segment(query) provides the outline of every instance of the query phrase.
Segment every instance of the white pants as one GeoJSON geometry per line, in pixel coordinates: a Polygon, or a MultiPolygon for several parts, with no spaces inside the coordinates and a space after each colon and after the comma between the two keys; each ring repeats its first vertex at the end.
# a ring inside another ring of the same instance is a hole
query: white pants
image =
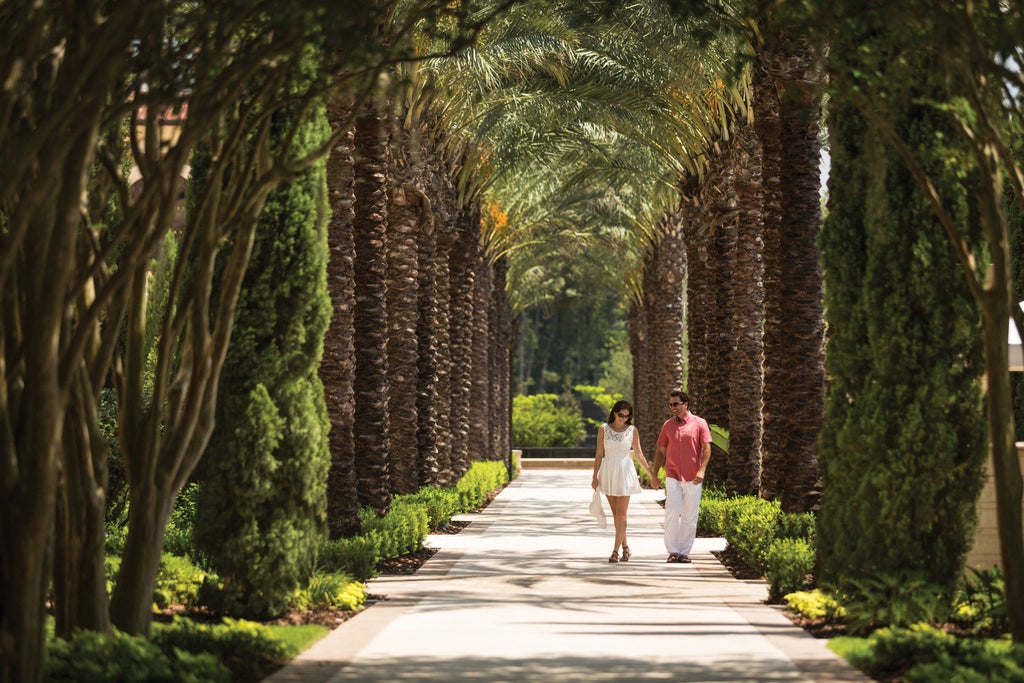
{"type": "Polygon", "coordinates": [[[665,484],[666,502],[665,500],[664,535],[665,547],[670,554],[689,555],[695,539],[702,488],[702,484],[681,481],[666,477],[665,484]]]}

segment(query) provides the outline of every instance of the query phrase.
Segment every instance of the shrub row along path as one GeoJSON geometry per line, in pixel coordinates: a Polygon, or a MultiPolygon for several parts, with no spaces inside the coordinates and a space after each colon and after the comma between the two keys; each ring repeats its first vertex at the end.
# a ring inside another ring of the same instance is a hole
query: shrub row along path
{"type": "Polygon", "coordinates": [[[471,522],[460,534],[429,536],[427,544],[440,550],[413,575],[385,575],[368,583],[369,593],[386,597],[340,626],[266,681],[273,683],[317,683],[351,681],[588,681],[712,681],[733,683],[743,681],[799,682],[871,681],[785,617],[780,608],[763,604],[768,591],[763,580],[738,581],[711,553],[724,547],[724,539],[698,538],[690,564],[667,564],[662,539],[662,493],[646,490],[630,503],[629,540],[633,556],[629,563],[608,563],[613,537],[610,515],[604,530],[587,514],[591,494],[589,470],[526,470],[484,510],[455,518],[471,522]]]}

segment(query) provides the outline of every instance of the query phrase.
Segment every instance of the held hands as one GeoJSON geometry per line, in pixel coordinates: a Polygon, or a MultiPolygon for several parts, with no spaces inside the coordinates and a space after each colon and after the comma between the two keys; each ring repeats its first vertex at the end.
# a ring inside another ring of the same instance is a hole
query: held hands
{"type": "Polygon", "coordinates": [[[651,486],[655,490],[660,490],[660,482],[657,476],[654,472],[652,467],[648,464],[647,471],[651,486]]]}

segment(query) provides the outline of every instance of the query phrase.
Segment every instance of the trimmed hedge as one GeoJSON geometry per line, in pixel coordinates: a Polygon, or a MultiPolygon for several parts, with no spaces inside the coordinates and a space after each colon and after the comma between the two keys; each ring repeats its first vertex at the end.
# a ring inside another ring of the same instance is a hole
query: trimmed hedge
{"type": "Polygon", "coordinates": [[[415,494],[394,497],[391,508],[384,516],[378,517],[369,507],[363,510],[362,532],[354,537],[323,541],[320,546],[318,564],[324,572],[342,571],[362,582],[374,576],[381,561],[401,556],[420,549],[429,531],[446,526],[454,515],[476,510],[483,504],[490,492],[503,486],[508,482],[508,470],[501,461],[475,462],[455,487],[441,488],[425,487],[415,494]]]}

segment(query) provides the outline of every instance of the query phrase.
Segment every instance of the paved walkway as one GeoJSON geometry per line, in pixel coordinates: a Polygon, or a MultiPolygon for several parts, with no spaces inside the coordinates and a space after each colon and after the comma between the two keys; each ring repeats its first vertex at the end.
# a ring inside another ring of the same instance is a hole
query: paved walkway
{"type": "Polygon", "coordinates": [[[723,539],[697,539],[692,564],[667,564],[661,537],[662,521],[661,494],[650,490],[632,499],[628,539],[634,557],[627,563],[608,563],[614,531],[598,527],[587,511],[591,493],[589,470],[525,470],[484,511],[458,517],[472,523],[458,535],[431,535],[426,544],[441,550],[411,576],[384,576],[369,582],[368,592],[387,597],[337,628],[269,679],[267,683],[339,683],[343,681],[538,681],[713,681],[733,683],[743,681],[800,682],[871,681],[788,620],[778,608],[762,604],[768,592],[763,581],[737,581],[710,553],[725,546],[723,539]]]}

